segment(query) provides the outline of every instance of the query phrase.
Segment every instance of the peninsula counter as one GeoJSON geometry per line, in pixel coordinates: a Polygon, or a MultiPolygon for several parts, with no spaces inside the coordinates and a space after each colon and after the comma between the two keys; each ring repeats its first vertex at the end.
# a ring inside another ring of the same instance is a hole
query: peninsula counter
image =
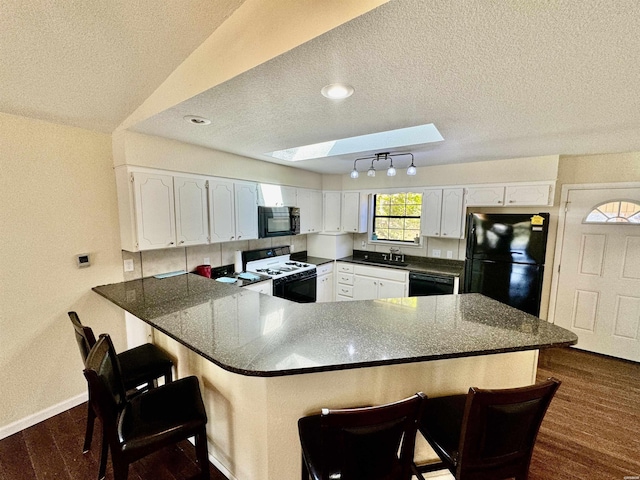
{"type": "Polygon", "coordinates": [[[297,419],[325,408],[390,402],[423,390],[429,397],[466,392],[470,386],[502,388],[532,384],[535,380],[538,349],[575,344],[578,338],[571,332],[483,296],[471,294],[312,304],[298,304],[190,274],[162,279],[150,278],[97,287],[93,290],[153,328],[153,340],[175,356],[178,378],[192,373],[199,377],[208,414],[209,452],[216,466],[231,478],[242,480],[274,479],[297,480],[300,476],[300,452],[297,434],[297,419]]]}

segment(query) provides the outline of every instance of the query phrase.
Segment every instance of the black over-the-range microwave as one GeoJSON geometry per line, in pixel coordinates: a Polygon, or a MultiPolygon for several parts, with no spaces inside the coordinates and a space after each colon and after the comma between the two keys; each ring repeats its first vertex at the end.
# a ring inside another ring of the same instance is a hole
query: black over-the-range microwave
{"type": "Polygon", "coordinates": [[[259,238],[295,235],[300,233],[300,209],[297,207],[270,207],[258,206],[258,220],[259,238]]]}

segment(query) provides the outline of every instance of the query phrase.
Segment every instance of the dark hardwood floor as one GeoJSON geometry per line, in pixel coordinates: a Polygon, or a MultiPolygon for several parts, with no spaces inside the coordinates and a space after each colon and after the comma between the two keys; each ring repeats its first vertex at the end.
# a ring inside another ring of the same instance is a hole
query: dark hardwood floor
{"type": "MultiPolygon", "coordinates": [[[[540,353],[538,379],[554,376],[563,382],[550,407],[539,434],[530,469],[530,480],[545,480],[554,479],[620,480],[640,476],[640,364],[623,361],[571,349],[550,349],[540,353]]],[[[85,405],[81,405],[0,441],[0,480],[39,480],[50,479],[91,480],[97,477],[100,424],[96,425],[93,448],[86,456],[81,453],[85,422],[85,405]]],[[[196,479],[199,471],[193,446],[186,441],[134,463],[130,469],[129,479],[176,480],[196,479]]],[[[224,476],[210,464],[212,480],[225,480],[224,476]]],[[[107,479],[113,479],[110,466],[107,471],[107,479]]]]}
{"type": "MultiPolygon", "coordinates": [[[[86,404],[83,404],[0,441],[0,480],[97,480],[100,443],[100,423],[96,421],[92,447],[89,453],[82,455],[82,448],[86,418],[86,404]]],[[[195,449],[189,442],[183,441],[140,460],[131,465],[129,471],[129,480],[198,480],[200,471],[195,459],[195,449]]],[[[220,473],[213,465],[209,465],[212,480],[226,480],[225,476],[220,473]]],[[[109,461],[106,479],[113,480],[112,468],[109,461]]]]}
{"type": "Polygon", "coordinates": [[[640,478],[640,364],[615,359],[570,348],[560,348],[541,351],[538,369],[538,381],[554,376],[563,382],[550,405],[539,433],[530,468],[529,480],[566,479],[623,480],[627,478],[640,478]]]}

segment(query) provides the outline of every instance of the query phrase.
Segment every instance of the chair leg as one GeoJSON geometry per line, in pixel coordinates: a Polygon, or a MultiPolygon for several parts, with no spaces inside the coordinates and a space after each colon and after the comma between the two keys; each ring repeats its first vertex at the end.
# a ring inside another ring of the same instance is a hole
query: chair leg
{"type": "Polygon", "coordinates": [[[83,454],[86,454],[90,449],[92,441],[93,431],[95,419],[95,413],[92,407],[90,402],[88,402],[87,422],[85,434],[85,438],[83,448],[83,454]]]}
{"type": "Polygon", "coordinates": [[[128,472],[129,464],[122,460],[118,458],[119,459],[113,458],[113,466],[114,480],[127,480],[128,476],[128,472]]]}
{"type": "Polygon", "coordinates": [[[197,460],[200,465],[201,473],[201,478],[204,480],[210,480],[210,469],[209,464],[207,444],[206,427],[202,427],[201,431],[195,436],[195,440],[196,456],[197,460]]]}
{"type": "Polygon", "coordinates": [[[108,444],[105,431],[103,426],[102,443],[101,448],[98,480],[104,480],[106,475],[106,467],[108,456],[108,444]]]}

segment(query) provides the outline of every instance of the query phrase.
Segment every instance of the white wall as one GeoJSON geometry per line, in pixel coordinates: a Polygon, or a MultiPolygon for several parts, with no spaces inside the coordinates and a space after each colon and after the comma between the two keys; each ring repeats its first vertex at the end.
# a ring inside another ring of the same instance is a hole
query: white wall
{"type": "Polygon", "coordinates": [[[116,198],[110,136],[11,115],[0,114],[0,197],[2,229],[0,255],[0,438],[24,426],[19,422],[86,392],[81,360],[67,312],[75,309],[83,321],[98,333],[111,332],[117,348],[124,348],[124,319],[122,311],[91,291],[93,286],[122,281],[116,198]],[[77,269],[75,255],[89,252],[93,264],[90,268],[77,269]]]}

